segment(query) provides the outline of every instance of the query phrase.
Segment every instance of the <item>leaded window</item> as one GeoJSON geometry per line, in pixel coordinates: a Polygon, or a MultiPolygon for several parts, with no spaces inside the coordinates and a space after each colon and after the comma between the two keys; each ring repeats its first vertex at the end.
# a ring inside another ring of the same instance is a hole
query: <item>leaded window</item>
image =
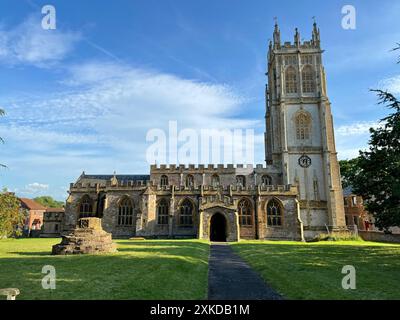
{"type": "Polygon", "coordinates": [[[276,199],[273,199],[268,202],[267,207],[267,225],[270,226],[281,226],[282,224],[282,208],[280,204],[276,199]]]}
{"type": "Polygon", "coordinates": [[[134,221],[133,216],[133,207],[132,202],[129,198],[125,198],[120,202],[119,206],[118,219],[118,225],[121,226],[132,226],[134,221]]]}

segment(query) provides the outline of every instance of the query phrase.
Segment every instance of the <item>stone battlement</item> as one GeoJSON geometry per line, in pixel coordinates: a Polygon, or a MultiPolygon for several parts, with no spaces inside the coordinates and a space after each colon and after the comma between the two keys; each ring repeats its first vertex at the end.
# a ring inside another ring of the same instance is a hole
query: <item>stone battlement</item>
{"type": "Polygon", "coordinates": [[[245,169],[249,170],[260,169],[267,169],[266,165],[260,164],[256,164],[256,167],[252,164],[235,164],[237,165],[231,164],[207,164],[209,165],[202,164],[194,165],[196,164],[183,165],[185,164],[180,165],[170,164],[169,165],[165,164],[155,165],[151,165],[150,168],[151,173],[155,173],[159,172],[166,173],[180,173],[186,171],[216,171],[227,170],[227,171],[235,169],[245,169]]]}

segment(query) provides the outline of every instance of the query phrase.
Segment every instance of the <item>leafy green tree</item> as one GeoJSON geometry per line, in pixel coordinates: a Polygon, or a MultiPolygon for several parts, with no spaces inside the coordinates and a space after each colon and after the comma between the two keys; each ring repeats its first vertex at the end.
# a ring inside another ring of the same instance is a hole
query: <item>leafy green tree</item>
{"type": "Polygon", "coordinates": [[[55,200],[50,196],[41,196],[33,199],[35,201],[46,207],[51,208],[60,208],[64,206],[64,202],[55,200]]]}
{"type": "Polygon", "coordinates": [[[354,192],[362,196],[365,201],[366,209],[375,216],[375,225],[380,229],[389,232],[389,228],[395,226],[400,226],[400,101],[393,95],[387,91],[377,90],[371,90],[377,92],[379,99],[379,103],[383,104],[393,111],[391,114],[381,120],[381,126],[375,129],[370,129],[371,137],[369,143],[369,150],[364,152],[360,151],[360,155],[356,162],[359,169],[354,170],[349,176],[354,192]]]}
{"type": "Polygon", "coordinates": [[[359,158],[353,158],[355,159],[344,160],[340,160],[339,162],[341,175],[342,183],[342,187],[345,188],[352,186],[354,184],[352,180],[354,176],[358,174],[360,169],[359,168],[358,164],[359,158]]]}
{"type": "MultiPolygon", "coordinates": [[[[379,90],[370,90],[377,93],[380,105],[381,103],[393,112],[380,121],[381,126],[375,129],[370,129],[371,136],[369,142],[369,151],[360,151],[360,156],[354,159],[341,161],[340,165],[341,167],[342,181],[344,187],[351,185],[355,193],[362,196],[365,202],[366,209],[375,216],[375,225],[381,230],[389,232],[390,227],[400,226],[400,102],[394,95],[387,91],[379,90]]],[[[397,47],[392,50],[400,50],[400,42],[397,47]]],[[[400,55],[398,62],[400,64],[400,55]]]]}
{"type": "Polygon", "coordinates": [[[22,226],[26,217],[26,212],[20,210],[20,202],[16,196],[12,193],[8,192],[7,190],[3,190],[0,194],[0,238],[8,237],[13,236],[19,236],[21,232],[22,226]]]}

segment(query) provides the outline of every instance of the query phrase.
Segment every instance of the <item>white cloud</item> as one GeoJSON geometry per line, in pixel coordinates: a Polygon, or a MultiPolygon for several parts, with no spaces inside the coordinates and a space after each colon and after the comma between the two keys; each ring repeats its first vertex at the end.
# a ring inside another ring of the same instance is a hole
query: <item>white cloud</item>
{"type": "Polygon", "coordinates": [[[337,136],[338,135],[344,136],[346,137],[350,136],[354,136],[369,134],[369,129],[372,128],[376,128],[380,126],[381,125],[377,122],[373,121],[366,121],[362,122],[356,122],[348,125],[344,125],[337,127],[335,131],[337,136]]]}
{"type": "Polygon", "coordinates": [[[380,81],[379,86],[382,90],[386,90],[391,93],[395,95],[400,94],[400,75],[397,75],[380,81]]]}
{"type": "MultiPolygon", "coordinates": [[[[99,62],[90,62],[70,67],[68,77],[63,80],[64,90],[54,95],[4,101],[0,101],[1,105],[7,105],[7,122],[0,128],[0,135],[8,142],[4,147],[19,145],[19,154],[24,153],[27,164],[40,152],[42,159],[42,165],[54,164],[52,159],[64,156],[66,162],[71,159],[69,167],[81,168],[82,163],[98,163],[103,170],[110,171],[130,167],[130,173],[139,170],[133,163],[142,163],[141,168],[148,168],[145,158],[147,147],[151,144],[145,141],[148,130],[155,128],[163,129],[168,136],[168,124],[170,120],[177,121],[179,131],[188,127],[200,133],[200,129],[251,129],[264,126],[262,119],[258,120],[238,118],[233,117],[247,101],[227,85],[201,82],[151,70],[140,69],[120,64],[99,62]],[[81,161],[76,161],[76,155],[81,155],[81,161]]],[[[256,151],[262,150],[260,139],[256,139],[256,151]]],[[[92,167],[86,167],[87,171],[91,171],[92,167]]],[[[9,154],[11,161],[13,155],[9,154]]]]}
{"type": "Polygon", "coordinates": [[[70,31],[61,31],[60,29],[52,30],[44,30],[41,26],[41,20],[37,17],[31,16],[19,25],[12,29],[0,28],[0,61],[8,65],[25,64],[30,64],[42,67],[49,66],[59,61],[64,59],[67,55],[74,47],[81,37],[79,33],[70,31]]]}
{"type": "Polygon", "coordinates": [[[33,197],[43,193],[49,190],[49,186],[50,185],[41,183],[35,182],[33,183],[32,183],[25,185],[25,187],[20,190],[17,188],[13,190],[15,192],[21,195],[26,196],[33,197]]]}

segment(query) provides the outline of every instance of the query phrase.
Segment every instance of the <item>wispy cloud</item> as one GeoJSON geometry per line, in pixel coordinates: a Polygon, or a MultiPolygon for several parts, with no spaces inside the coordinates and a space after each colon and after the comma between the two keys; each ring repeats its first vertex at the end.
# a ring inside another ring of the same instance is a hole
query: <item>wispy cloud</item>
{"type": "Polygon", "coordinates": [[[71,52],[76,44],[81,38],[80,32],[64,31],[59,29],[53,30],[42,30],[40,17],[30,16],[20,24],[13,28],[0,27],[0,62],[9,65],[28,64],[42,67],[46,67],[62,60],[71,52]]]}
{"type": "Polygon", "coordinates": [[[360,122],[355,122],[348,125],[342,125],[336,128],[336,134],[338,135],[347,137],[352,136],[357,136],[362,135],[369,134],[369,129],[372,128],[376,128],[380,126],[379,122],[373,121],[364,121],[360,122]]]}
{"type": "Polygon", "coordinates": [[[400,94],[400,75],[397,75],[383,80],[379,83],[378,87],[384,90],[387,90],[393,94],[396,95],[400,94]]]}
{"type": "MultiPolygon", "coordinates": [[[[35,98],[0,101],[3,105],[7,105],[8,114],[6,123],[0,128],[0,136],[4,137],[7,143],[3,150],[18,144],[18,154],[22,154],[27,166],[41,152],[41,165],[54,164],[54,160],[63,157],[62,163],[69,162],[68,167],[75,166],[75,173],[78,169],[95,170],[100,167],[110,172],[114,169],[127,168],[127,164],[140,163],[138,167],[131,167],[130,171],[148,171],[146,160],[146,150],[150,143],[146,142],[146,135],[149,129],[158,128],[164,130],[168,135],[168,124],[170,120],[177,121],[179,131],[188,127],[200,133],[200,129],[251,129],[263,126],[263,122],[244,118],[234,118],[236,114],[247,100],[236,93],[234,89],[224,84],[201,82],[151,70],[135,68],[117,63],[93,61],[69,67],[68,74],[62,83],[64,89],[56,94],[42,95],[35,98]],[[90,167],[82,168],[83,163],[90,167]]],[[[16,155],[9,153],[10,159],[16,155]]],[[[58,165],[51,170],[59,170],[58,165]]]]}

